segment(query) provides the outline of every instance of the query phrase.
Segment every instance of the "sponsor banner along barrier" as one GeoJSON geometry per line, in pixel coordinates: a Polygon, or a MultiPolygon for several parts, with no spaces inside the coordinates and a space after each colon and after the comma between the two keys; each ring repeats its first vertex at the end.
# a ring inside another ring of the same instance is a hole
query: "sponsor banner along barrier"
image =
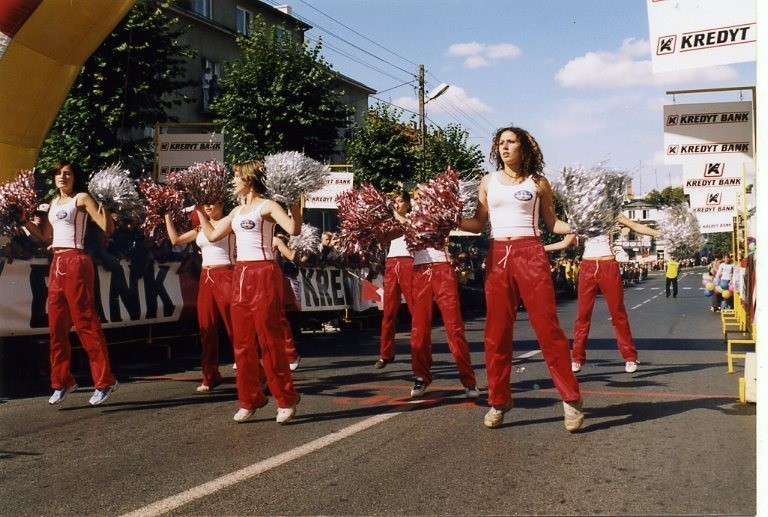
{"type": "MultiPolygon", "coordinates": [[[[127,260],[116,261],[107,268],[95,264],[95,290],[98,312],[102,318],[102,326],[106,329],[178,321],[183,318],[196,318],[196,302],[200,270],[190,260],[161,263],[156,262],[149,267],[132,267],[127,260]]],[[[48,335],[47,302],[47,291],[50,262],[46,257],[28,260],[0,261],[0,337],[11,336],[48,335]]],[[[377,307],[375,302],[362,299],[363,281],[359,272],[330,267],[324,268],[301,269],[293,295],[299,298],[301,311],[338,311],[348,308],[358,312],[377,307]]],[[[379,276],[372,281],[379,286],[383,283],[383,277],[379,276]]]]}

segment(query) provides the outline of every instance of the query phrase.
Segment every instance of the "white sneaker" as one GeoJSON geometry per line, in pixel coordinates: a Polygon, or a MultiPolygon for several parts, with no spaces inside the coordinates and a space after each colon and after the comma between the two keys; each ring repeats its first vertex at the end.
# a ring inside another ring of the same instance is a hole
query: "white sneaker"
{"type": "Polygon", "coordinates": [[[58,404],[64,401],[68,394],[77,389],[78,385],[76,383],[71,386],[67,388],[55,390],[51,397],[49,399],[49,404],[54,405],[58,404]]]}
{"type": "Polygon", "coordinates": [[[119,382],[116,380],[113,384],[102,389],[96,389],[93,394],[89,401],[90,405],[98,405],[106,401],[110,396],[113,392],[117,390],[119,386],[119,382]]]}
{"type": "Polygon", "coordinates": [[[582,363],[573,361],[571,365],[572,372],[577,373],[575,372],[580,372],[582,368],[582,363]]]}
{"type": "Polygon", "coordinates": [[[289,363],[290,370],[293,371],[294,371],[299,367],[301,359],[301,356],[297,356],[296,360],[292,362],[289,363]]]}
{"type": "Polygon", "coordinates": [[[427,383],[421,378],[417,378],[414,384],[414,386],[411,390],[411,397],[422,397],[425,393],[427,387],[427,383]]]}
{"type": "Polygon", "coordinates": [[[241,423],[245,422],[250,419],[253,415],[255,411],[251,409],[240,408],[235,414],[233,418],[235,422],[241,423]]]}
{"type": "Polygon", "coordinates": [[[479,398],[480,394],[480,393],[476,385],[471,385],[473,386],[466,387],[464,388],[465,394],[467,398],[474,399],[479,398]]]}
{"type": "Polygon", "coordinates": [[[293,419],[296,414],[296,407],[299,403],[301,399],[300,394],[299,397],[293,406],[286,408],[278,408],[276,419],[276,422],[280,424],[284,424],[288,422],[293,419]]]}
{"type": "Polygon", "coordinates": [[[633,373],[637,371],[639,362],[637,361],[629,361],[625,363],[625,372],[628,373],[633,373]]]}
{"type": "Polygon", "coordinates": [[[583,424],[584,416],[582,409],[582,401],[580,398],[578,401],[568,402],[563,401],[564,415],[564,424],[567,431],[574,432],[580,428],[583,424]]]}
{"type": "Polygon", "coordinates": [[[504,406],[499,409],[492,406],[486,414],[484,418],[484,425],[489,428],[496,428],[500,426],[503,422],[505,413],[509,411],[513,406],[513,401],[511,398],[504,406]]]}

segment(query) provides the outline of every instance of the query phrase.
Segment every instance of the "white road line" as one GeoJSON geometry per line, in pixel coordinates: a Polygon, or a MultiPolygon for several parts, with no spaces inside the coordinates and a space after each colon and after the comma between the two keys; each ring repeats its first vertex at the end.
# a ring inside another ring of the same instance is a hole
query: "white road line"
{"type": "Polygon", "coordinates": [[[161,515],[167,513],[193,501],[246,480],[289,462],[317,451],[327,446],[351,436],[401,414],[401,412],[392,412],[374,416],[333,433],[317,439],[298,447],[213,480],[198,486],[143,507],[124,515],[124,517],[145,517],[161,515]]]}
{"type": "Polygon", "coordinates": [[[521,359],[523,359],[531,357],[540,353],[541,353],[541,349],[535,349],[517,356],[516,358],[521,359]]]}

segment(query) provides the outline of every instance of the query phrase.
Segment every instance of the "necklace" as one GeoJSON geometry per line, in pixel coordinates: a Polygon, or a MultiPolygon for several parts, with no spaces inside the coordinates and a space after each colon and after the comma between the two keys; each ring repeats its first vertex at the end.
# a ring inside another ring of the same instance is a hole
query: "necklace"
{"type": "Polygon", "coordinates": [[[513,175],[507,172],[506,169],[502,169],[502,170],[506,176],[514,180],[518,180],[523,177],[519,174],[513,175]]]}

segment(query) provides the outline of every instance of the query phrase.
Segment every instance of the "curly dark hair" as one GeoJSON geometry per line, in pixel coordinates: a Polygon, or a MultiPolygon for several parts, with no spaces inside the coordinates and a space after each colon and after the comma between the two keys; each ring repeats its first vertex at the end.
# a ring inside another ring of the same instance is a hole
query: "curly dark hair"
{"type": "Polygon", "coordinates": [[[505,127],[497,130],[493,138],[490,153],[490,160],[497,170],[503,169],[504,165],[499,152],[499,140],[502,134],[506,131],[511,131],[516,135],[521,145],[521,150],[523,165],[522,173],[536,178],[545,175],[543,170],[545,164],[542,152],[535,138],[526,130],[518,127],[505,127]]]}

